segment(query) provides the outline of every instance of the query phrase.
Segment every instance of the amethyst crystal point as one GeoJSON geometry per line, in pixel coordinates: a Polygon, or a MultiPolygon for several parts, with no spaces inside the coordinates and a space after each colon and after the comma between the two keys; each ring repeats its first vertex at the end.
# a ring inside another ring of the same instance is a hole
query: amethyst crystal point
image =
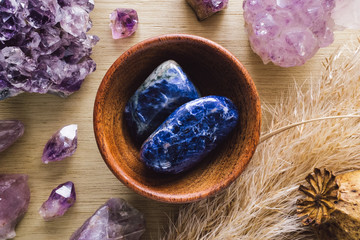
{"type": "Polygon", "coordinates": [[[110,15],[110,27],[112,31],[112,35],[113,39],[117,39],[124,38],[131,36],[137,29],[138,25],[138,17],[137,13],[134,9],[116,8],[110,15]]]}
{"type": "Polygon", "coordinates": [[[17,224],[22,218],[27,211],[30,199],[30,190],[26,180],[28,179],[27,175],[16,174],[10,175],[0,174],[0,240],[10,239],[16,236],[15,230],[14,230],[17,224]]]}
{"type": "Polygon", "coordinates": [[[85,222],[70,238],[70,240],[114,240],[118,239],[131,240],[138,240],[145,231],[145,221],[142,213],[141,213],[130,205],[125,200],[118,198],[110,199],[103,205],[88,219],[85,222]]]}
{"type": "Polygon", "coordinates": [[[61,184],[57,187],[53,189],[47,201],[44,202],[39,210],[39,214],[46,220],[51,220],[60,216],[63,216],[68,209],[75,203],[76,199],[75,187],[73,183],[74,182],[69,181],[68,182],[61,184]]]}
{"type": "Polygon", "coordinates": [[[320,47],[325,47],[329,45],[333,42],[333,33],[334,23],[331,17],[331,12],[335,5],[335,0],[321,0],[317,1],[297,0],[246,0],[243,2],[244,16],[251,46],[254,52],[260,56],[265,64],[271,61],[275,64],[284,67],[288,67],[302,65],[316,53],[320,47]]]}
{"type": "Polygon", "coordinates": [[[42,162],[46,164],[53,161],[59,161],[74,154],[76,150],[77,146],[77,124],[73,124],[64,127],[56,132],[48,142],[45,146],[42,157],[42,162]]]}
{"type": "Polygon", "coordinates": [[[86,76],[95,70],[95,62],[89,57],[93,47],[100,38],[85,33],[91,28],[91,22],[89,18],[89,13],[94,7],[93,0],[78,0],[74,1],[64,0],[0,0],[0,100],[17,95],[23,92],[52,93],[62,96],[67,96],[78,90],[86,76]]]}
{"type": "Polygon", "coordinates": [[[161,64],[152,72],[129,100],[125,107],[125,118],[132,134],[138,143],[142,144],[145,139],[178,107],[185,103],[200,97],[200,95],[194,85],[176,62],[172,60],[168,60],[161,64]]]}
{"type": "Polygon", "coordinates": [[[188,4],[192,7],[196,14],[198,19],[201,21],[222,10],[226,8],[228,4],[228,0],[186,0],[188,4]]]}
{"type": "Polygon", "coordinates": [[[141,147],[140,158],[149,168],[157,172],[175,174],[188,170],[199,162],[203,158],[220,144],[235,127],[238,121],[238,112],[234,104],[228,98],[217,96],[208,96],[188,102],[176,109],[156,131],[150,135],[141,147]]]}
{"type": "Polygon", "coordinates": [[[20,121],[14,120],[0,120],[0,152],[4,151],[7,148],[14,143],[17,139],[23,135],[24,131],[24,126],[20,121]]]}

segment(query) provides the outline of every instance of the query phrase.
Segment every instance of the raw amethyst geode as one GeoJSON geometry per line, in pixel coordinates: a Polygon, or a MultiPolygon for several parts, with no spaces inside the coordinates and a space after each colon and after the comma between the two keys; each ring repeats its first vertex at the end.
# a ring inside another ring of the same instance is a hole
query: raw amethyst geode
{"type": "Polygon", "coordinates": [[[97,64],[88,56],[92,53],[92,48],[100,38],[93,35],[85,35],[92,25],[88,14],[94,7],[94,2],[90,0],[1,0],[0,5],[0,100],[17,95],[23,92],[52,93],[62,96],[67,96],[78,90],[86,76],[95,70],[97,64]]]}
{"type": "Polygon", "coordinates": [[[17,120],[0,120],[0,152],[4,151],[6,149],[12,145],[15,141],[23,135],[25,129],[23,123],[17,120]]]}
{"type": "Polygon", "coordinates": [[[145,222],[143,214],[127,203],[124,199],[116,198],[111,198],[103,205],[88,219],[85,222],[70,238],[70,240],[109,240],[111,239],[138,240],[145,231],[145,222]]]}
{"type": "Polygon", "coordinates": [[[16,236],[15,229],[16,226],[25,214],[28,208],[30,200],[30,190],[27,181],[29,176],[20,174],[0,174],[0,239],[11,239],[16,236]]]}
{"type": "Polygon", "coordinates": [[[316,1],[302,0],[244,0],[243,5],[245,22],[251,46],[254,52],[260,56],[265,64],[271,61],[275,64],[284,67],[289,67],[302,65],[309,59],[322,47],[326,47],[332,43],[334,39],[333,34],[334,26],[334,22],[331,17],[331,13],[335,6],[335,0],[320,0],[316,1]]]}

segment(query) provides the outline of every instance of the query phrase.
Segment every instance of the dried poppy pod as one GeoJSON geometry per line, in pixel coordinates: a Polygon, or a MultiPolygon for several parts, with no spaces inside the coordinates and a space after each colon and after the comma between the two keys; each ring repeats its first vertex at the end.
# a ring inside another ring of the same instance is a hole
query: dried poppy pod
{"type": "Polygon", "coordinates": [[[317,233],[319,239],[332,239],[351,240],[360,239],[360,171],[355,171],[335,176],[327,170],[322,171],[315,169],[313,175],[309,174],[305,180],[311,185],[307,187],[300,185],[299,190],[304,193],[307,197],[297,201],[297,212],[299,216],[303,218],[303,224],[313,226],[317,233]]]}

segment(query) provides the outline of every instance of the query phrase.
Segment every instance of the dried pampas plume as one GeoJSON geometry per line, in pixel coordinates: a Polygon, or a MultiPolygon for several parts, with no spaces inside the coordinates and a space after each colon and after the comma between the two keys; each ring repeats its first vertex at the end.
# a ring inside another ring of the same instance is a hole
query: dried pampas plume
{"type": "Polygon", "coordinates": [[[322,80],[317,83],[313,83],[305,94],[298,87],[295,92],[277,106],[268,110],[273,118],[269,128],[270,133],[264,134],[255,154],[246,169],[240,176],[228,189],[217,196],[184,206],[179,211],[176,222],[170,225],[169,229],[164,239],[184,240],[209,239],[290,239],[294,240],[316,238],[311,229],[303,226],[300,219],[296,215],[296,201],[300,196],[298,189],[300,184],[304,184],[304,179],[315,167],[329,169],[336,173],[360,168],[360,120],[354,116],[360,114],[360,48],[358,42],[356,47],[345,47],[339,50],[324,62],[324,70],[322,80]],[[314,121],[303,122],[314,118],[314,121]],[[289,123],[295,123],[288,128],[289,123]]]}

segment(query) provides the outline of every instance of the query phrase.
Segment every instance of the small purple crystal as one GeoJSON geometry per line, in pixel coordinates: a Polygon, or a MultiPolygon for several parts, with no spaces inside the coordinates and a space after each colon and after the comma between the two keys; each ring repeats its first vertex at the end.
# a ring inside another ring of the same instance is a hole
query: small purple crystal
{"type": "Polygon", "coordinates": [[[74,154],[76,150],[77,146],[77,124],[72,124],[67,126],[66,126],[56,132],[48,142],[45,146],[42,157],[42,162],[47,164],[47,163],[55,161],[59,161],[74,154]]]}
{"type": "Polygon", "coordinates": [[[138,240],[145,231],[145,221],[142,213],[141,213],[130,205],[125,200],[118,198],[110,199],[103,205],[88,219],[85,222],[70,238],[70,240],[105,240],[114,239],[138,240]]]}
{"type": "Polygon", "coordinates": [[[110,27],[112,31],[112,35],[113,39],[117,39],[124,38],[131,36],[137,29],[138,25],[138,16],[136,10],[132,9],[120,8],[116,8],[110,15],[110,27]]]}
{"type": "Polygon", "coordinates": [[[30,200],[30,191],[29,187],[27,183],[28,178],[27,175],[15,174],[5,175],[7,174],[0,174],[0,239],[10,239],[16,237],[15,228],[16,226],[25,214],[28,208],[30,200]]]}
{"type": "Polygon", "coordinates": [[[19,138],[23,135],[24,131],[24,126],[20,121],[16,120],[0,120],[0,152],[4,151],[4,150],[10,146],[19,138]]]}
{"type": "Polygon", "coordinates": [[[186,0],[187,2],[192,8],[195,12],[197,16],[197,17],[200,21],[205,19],[218,12],[226,8],[228,4],[228,0],[186,0]]]}
{"type": "Polygon", "coordinates": [[[334,22],[331,17],[331,13],[335,5],[335,0],[321,0],[317,1],[297,0],[246,0],[243,2],[244,16],[251,46],[254,52],[260,56],[265,64],[271,61],[275,64],[284,67],[288,67],[302,65],[316,53],[321,47],[325,47],[331,44],[334,39],[333,34],[334,22]]]}
{"type": "Polygon", "coordinates": [[[61,184],[57,187],[53,189],[47,201],[44,202],[39,210],[39,214],[46,220],[51,220],[64,215],[67,210],[75,203],[76,199],[75,187],[73,183],[74,182],[69,181],[68,182],[61,184]]]}
{"type": "Polygon", "coordinates": [[[52,93],[65,97],[78,90],[87,75],[95,70],[96,66],[94,61],[89,57],[93,47],[99,40],[98,36],[86,35],[91,26],[89,15],[94,6],[93,0],[76,0],[72,1],[66,0],[1,0],[0,5],[0,100],[17,95],[23,92],[52,93]]]}

